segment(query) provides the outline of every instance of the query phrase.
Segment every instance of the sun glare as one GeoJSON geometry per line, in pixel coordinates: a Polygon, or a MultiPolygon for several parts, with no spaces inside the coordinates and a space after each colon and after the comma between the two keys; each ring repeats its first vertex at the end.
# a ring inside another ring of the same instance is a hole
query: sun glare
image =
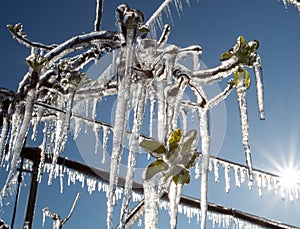
{"type": "Polygon", "coordinates": [[[280,179],[281,185],[288,189],[291,188],[298,186],[300,182],[300,173],[299,169],[298,169],[291,167],[287,167],[289,168],[282,169],[280,176],[280,179]]]}
{"type": "Polygon", "coordinates": [[[291,202],[292,202],[296,199],[297,200],[299,199],[300,183],[300,172],[299,168],[288,166],[289,167],[282,168],[280,172],[280,177],[281,195],[283,195],[282,197],[286,196],[287,195],[290,201],[291,202]]]}

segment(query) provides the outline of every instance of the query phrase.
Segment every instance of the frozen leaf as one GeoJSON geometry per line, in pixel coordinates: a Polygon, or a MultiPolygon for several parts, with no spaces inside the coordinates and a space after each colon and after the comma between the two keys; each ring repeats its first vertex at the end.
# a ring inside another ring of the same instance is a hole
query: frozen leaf
{"type": "Polygon", "coordinates": [[[166,154],[167,150],[165,146],[161,143],[157,141],[153,140],[143,140],[140,144],[140,145],[143,149],[149,153],[154,157],[159,158],[157,157],[162,157],[163,154],[166,154]]]}
{"type": "Polygon", "coordinates": [[[189,161],[186,165],[185,167],[188,169],[189,169],[195,165],[196,158],[197,159],[200,155],[200,153],[196,152],[192,155],[192,156],[189,161]]]}
{"type": "Polygon", "coordinates": [[[162,171],[164,171],[168,169],[168,165],[161,159],[159,159],[149,165],[146,170],[145,177],[146,180],[149,180],[150,179],[158,173],[162,171]]]}
{"type": "Polygon", "coordinates": [[[187,154],[191,152],[192,145],[195,140],[196,140],[197,136],[197,131],[193,129],[193,130],[188,131],[184,136],[182,140],[182,147],[181,149],[182,155],[187,154]]]}
{"type": "Polygon", "coordinates": [[[172,132],[168,142],[169,146],[169,152],[171,153],[175,151],[178,147],[180,140],[181,140],[182,132],[180,129],[177,129],[172,132]]]}
{"type": "Polygon", "coordinates": [[[180,183],[181,184],[189,184],[190,182],[190,176],[189,171],[183,171],[183,172],[173,177],[173,181],[176,185],[180,183]]]}

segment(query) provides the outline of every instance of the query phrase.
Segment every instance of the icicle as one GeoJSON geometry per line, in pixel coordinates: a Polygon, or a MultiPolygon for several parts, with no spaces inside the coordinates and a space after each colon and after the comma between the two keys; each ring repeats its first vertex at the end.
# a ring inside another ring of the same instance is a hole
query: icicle
{"type": "Polygon", "coordinates": [[[201,145],[203,158],[202,157],[201,178],[201,192],[200,196],[201,202],[201,229],[205,229],[206,227],[207,209],[207,205],[208,183],[208,166],[210,155],[210,144],[209,121],[209,111],[204,109],[203,110],[199,110],[200,122],[200,129],[201,141],[202,141],[201,145]]]}
{"type": "Polygon", "coordinates": [[[184,135],[187,131],[188,127],[188,112],[185,108],[181,107],[180,112],[182,119],[182,129],[184,135]]]}
{"type": "Polygon", "coordinates": [[[10,163],[13,156],[13,150],[15,145],[16,145],[18,134],[20,131],[20,127],[22,123],[23,117],[22,113],[21,115],[21,111],[23,108],[23,104],[17,104],[14,112],[12,115],[11,127],[10,136],[9,146],[10,145],[8,152],[6,156],[6,161],[10,163]]]}
{"type": "Polygon", "coordinates": [[[171,0],[165,0],[160,6],[152,15],[149,20],[145,23],[147,26],[151,26],[149,25],[153,24],[154,21],[157,20],[158,17],[160,17],[161,13],[167,5],[171,2],[173,1],[171,0]]]}
{"type": "Polygon", "coordinates": [[[68,131],[70,127],[70,124],[72,116],[73,101],[74,101],[75,92],[74,88],[70,88],[71,90],[71,91],[66,97],[67,102],[66,103],[66,108],[65,123],[65,127],[66,131],[68,131]]]}
{"type": "Polygon", "coordinates": [[[52,164],[51,168],[52,168],[50,172],[48,181],[48,185],[51,185],[54,174],[54,170],[56,166],[57,161],[59,156],[59,153],[64,150],[64,147],[67,139],[67,131],[68,131],[66,123],[66,114],[62,113],[63,112],[58,112],[57,115],[57,117],[55,129],[55,144],[53,152],[52,164]]]}
{"type": "Polygon", "coordinates": [[[165,142],[166,131],[165,124],[165,101],[164,92],[166,83],[165,80],[159,80],[157,83],[157,124],[157,128],[158,140],[161,142],[165,142]]]}
{"type": "Polygon", "coordinates": [[[95,146],[94,153],[97,154],[100,152],[100,142],[99,133],[101,126],[95,123],[94,122],[93,129],[93,130],[95,138],[95,146]]]}
{"type": "Polygon", "coordinates": [[[214,176],[215,182],[217,182],[218,184],[219,180],[219,171],[218,166],[219,168],[219,163],[217,159],[215,159],[213,160],[214,170],[214,176]]]}
{"type": "Polygon", "coordinates": [[[262,175],[260,174],[256,174],[257,185],[258,189],[259,197],[262,197],[262,175]]]}
{"type": "Polygon", "coordinates": [[[115,114],[114,128],[113,137],[113,145],[111,157],[110,172],[110,176],[108,196],[107,205],[107,228],[110,229],[113,227],[112,216],[113,218],[113,209],[115,194],[118,178],[119,166],[123,149],[123,143],[129,116],[129,107],[130,91],[132,70],[134,50],[133,44],[134,38],[135,40],[134,33],[135,35],[134,29],[127,29],[127,39],[126,43],[127,45],[125,49],[127,54],[122,53],[121,62],[123,62],[119,64],[120,70],[120,75],[117,102],[115,114]]]}
{"type": "Polygon", "coordinates": [[[99,99],[100,98],[94,98],[93,101],[92,115],[92,119],[96,120],[94,119],[96,119],[97,111],[97,106],[99,99]]]}
{"type": "Polygon", "coordinates": [[[105,163],[106,159],[107,149],[107,143],[109,135],[110,129],[108,127],[104,126],[102,126],[103,135],[102,148],[102,158],[101,163],[105,163]]]}
{"type": "Polygon", "coordinates": [[[132,133],[130,137],[130,146],[128,158],[127,172],[126,177],[124,191],[123,202],[122,200],[121,219],[122,227],[124,227],[129,208],[129,203],[132,193],[132,188],[134,173],[136,162],[136,154],[139,149],[139,138],[143,120],[145,107],[146,103],[146,95],[145,82],[142,82],[137,85],[136,93],[134,94],[135,98],[133,98],[136,104],[134,106],[134,117],[133,122],[132,133]]]}
{"type": "Polygon", "coordinates": [[[10,146],[13,148],[12,155],[13,157],[11,163],[10,171],[5,185],[4,190],[9,186],[15,172],[20,156],[21,151],[24,145],[25,139],[27,135],[32,117],[36,93],[35,89],[30,89],[27,94],[26,98],[26,102],[24,114],[21,126],[19,131],[17,135],[15,144],[10,146]]]}
{"type": "Polygon", "coordinates": [[[253,180],[252,161],[250,148],[249,139],[249,132],[248,117],[247,108],[246,97],[246,93],[247,87],[250,85],[247,85],[247,78],[249,77],[247,71],[245,70],[239,71],[239,70],[235,72],[235,78],[237,86],[236,92],[237,91],[238,102],[240,114],[241,129],[242,135],[242,141],[244,148],[246,158],[246,162],[248,167],[248,172],[249,180],[251,181],[253,180]]]}
{"type": "Polygon", "coordinates": [[[158,196],[157,191],[154,184],[153,179],[149,179],[151,180],[146,180],[143,182],[144,190],[144,199],[145,197],[144,203],[145,215],[145,219],[144,228],[147,229],[157,229],[158,227],[158,219],[157,215],[158,209],[158,196]]]}
{"type": "MultiPolygon", "coordinates": [[[[89,118],[89,114],[90,104],[90,100],[88,97],[85,101],[85,117],[88,118],[89,118]]],[[[86,121],[85,124],[85,128],[84,132],[87,133],[88,133],[88,125],[86,121]]]]}
{"type": "Polygon", "coordinates": [[[164,11],[165,11],[166,14],[171,23],[171,24],[175,24],[174,23],[171,11],[170,6],[171,5],[167,5],[164,11]]]}
{"type": "Polygon", "coordinates": [[[65,167],[61,166],[59,167],[59,171],[60,185],[60,193],[63,193],[63,184],[64,170],[63,172],[64,168],[65,167]]]}
{"type": "MultiPolygon", "coordinates": [[[[153,134],[154,134],[153,131],[153,123],[154,117],[155,101],[155,93],[154,89],[152,89],[149,94],[151,95],[149,95],[150,101],[150,113],[149,128],[149,133],[150,137],[154,137],[153,134]]],[[[149,154],[148,155],[149,157],[149,154]]]]}
{"type": "Polygon", "coordinates": [[[3,163],[4,157],[4,150],[6,145],[7,145],[9,129],[9,123],[6,117],[5,118],[4,116],[3,123],[0,136],[0,169],[3,163]]]}
{"type": "Polygon", "coordinates": [[[258,107],[260,119],[263,120],[265,119],[264,106],[264,96],[263,79],[263,75],[262,70],[260,57],[258,55],[257,60],[254,64],[254,69],[256,81],[257,99],[258,103],[258,107]]]}
{"type": "Polygon", "coordinates": [[[241,186],[240,177],[239,176],[240,170],[238,166],[234,166],[233,168],[234,168],[235,180],[235,184],[238,188],[239,187],[241,186]]]}
{"type": "Polygon", "coordinates": [[[74,117],[74,135],[73,139],[76,140],[81,130],[82,122],[83,121],[79,118],[74,117]]]}
{"type": "Polygon", "coordinates": [[[45,223],[45,219],[47,215],[46,211],[43,210],[42,213],[43,211],[42,216],[42,227],[44,228],[45,223]]]}
{"type": "Polygon", "coordinates": [[[177,221],[178,207],[180,200],[182,189],[182,185],[183,184],[179,183],[177,185],[173,182],[171,182],[168,195],[169,199],[169,203],[170,203],[169,207],[170,225],[170,229],[176,229],[177,221]]]}
{"type": "Polygon", "coordinates": [[[226,163],[223,163],[224,170],[225,184],[225,191],[228,193],[230,190],[230,177],[229,172],[230,168],[229,164],[225,162],[226,163]]]}
{"type": "Polygon", "coordinates": [[[31,121],[32,128],[32,132],[31,139],[32,141],[36,141],[37,132],[38,128],[38,124],[37,117],[33,117],[31,121]]]}

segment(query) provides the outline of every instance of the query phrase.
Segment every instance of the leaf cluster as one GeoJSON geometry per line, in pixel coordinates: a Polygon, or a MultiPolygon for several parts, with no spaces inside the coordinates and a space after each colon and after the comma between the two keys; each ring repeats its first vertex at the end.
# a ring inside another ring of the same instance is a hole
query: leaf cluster
{"type": "Polygon", "coordinates": [[[157,174],[161,172],[164,176],[164,179],[167,180],[170,178],[177,184],[179,183],[184,184],[188,184],[190,181],[190,168],[194,166],[195,162],[199,155],[199,153],[192,150],[192,146],[197,137],[197,130],[192,130],[188,131],[183,137],[182,134],[182,130],[178,129],[172,132],[166,145],[154,140],[143,140],[140,144],[141,147],[153,157],[157,160],[153,162],[146,168],[145,175],[145,180],[149,180],[157,174]]]}

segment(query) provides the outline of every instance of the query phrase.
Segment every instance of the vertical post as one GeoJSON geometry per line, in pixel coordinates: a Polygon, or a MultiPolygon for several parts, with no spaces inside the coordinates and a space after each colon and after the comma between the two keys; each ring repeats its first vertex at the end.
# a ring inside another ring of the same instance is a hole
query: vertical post
{"type": "Polygon", "coordinates": [[[16,197],[13,213],[11,225],[11,229],[15,228],[14,227],[14,225],[16,214],[19,198],[20,193],[20,189],[22,180],[22,175],[23,169],[24,157],[21,158],[20,168],[18,176],[18,183],[16,197]]]}
{"type": "Polygon", "coordinates": [[[24,229],[31,229],[32,227],[32,222],[33,220],[35,207],[37,194],[38,186],[38,179],[37,181],[38,176],[38,172],[40,161],[40,157],[41,156],[37,155],[36,156],[33,160],[32,172],[31,177],[31,181],[29,194],[27,204],[26,214],[24,223],[23,228],[24,229]]]}

